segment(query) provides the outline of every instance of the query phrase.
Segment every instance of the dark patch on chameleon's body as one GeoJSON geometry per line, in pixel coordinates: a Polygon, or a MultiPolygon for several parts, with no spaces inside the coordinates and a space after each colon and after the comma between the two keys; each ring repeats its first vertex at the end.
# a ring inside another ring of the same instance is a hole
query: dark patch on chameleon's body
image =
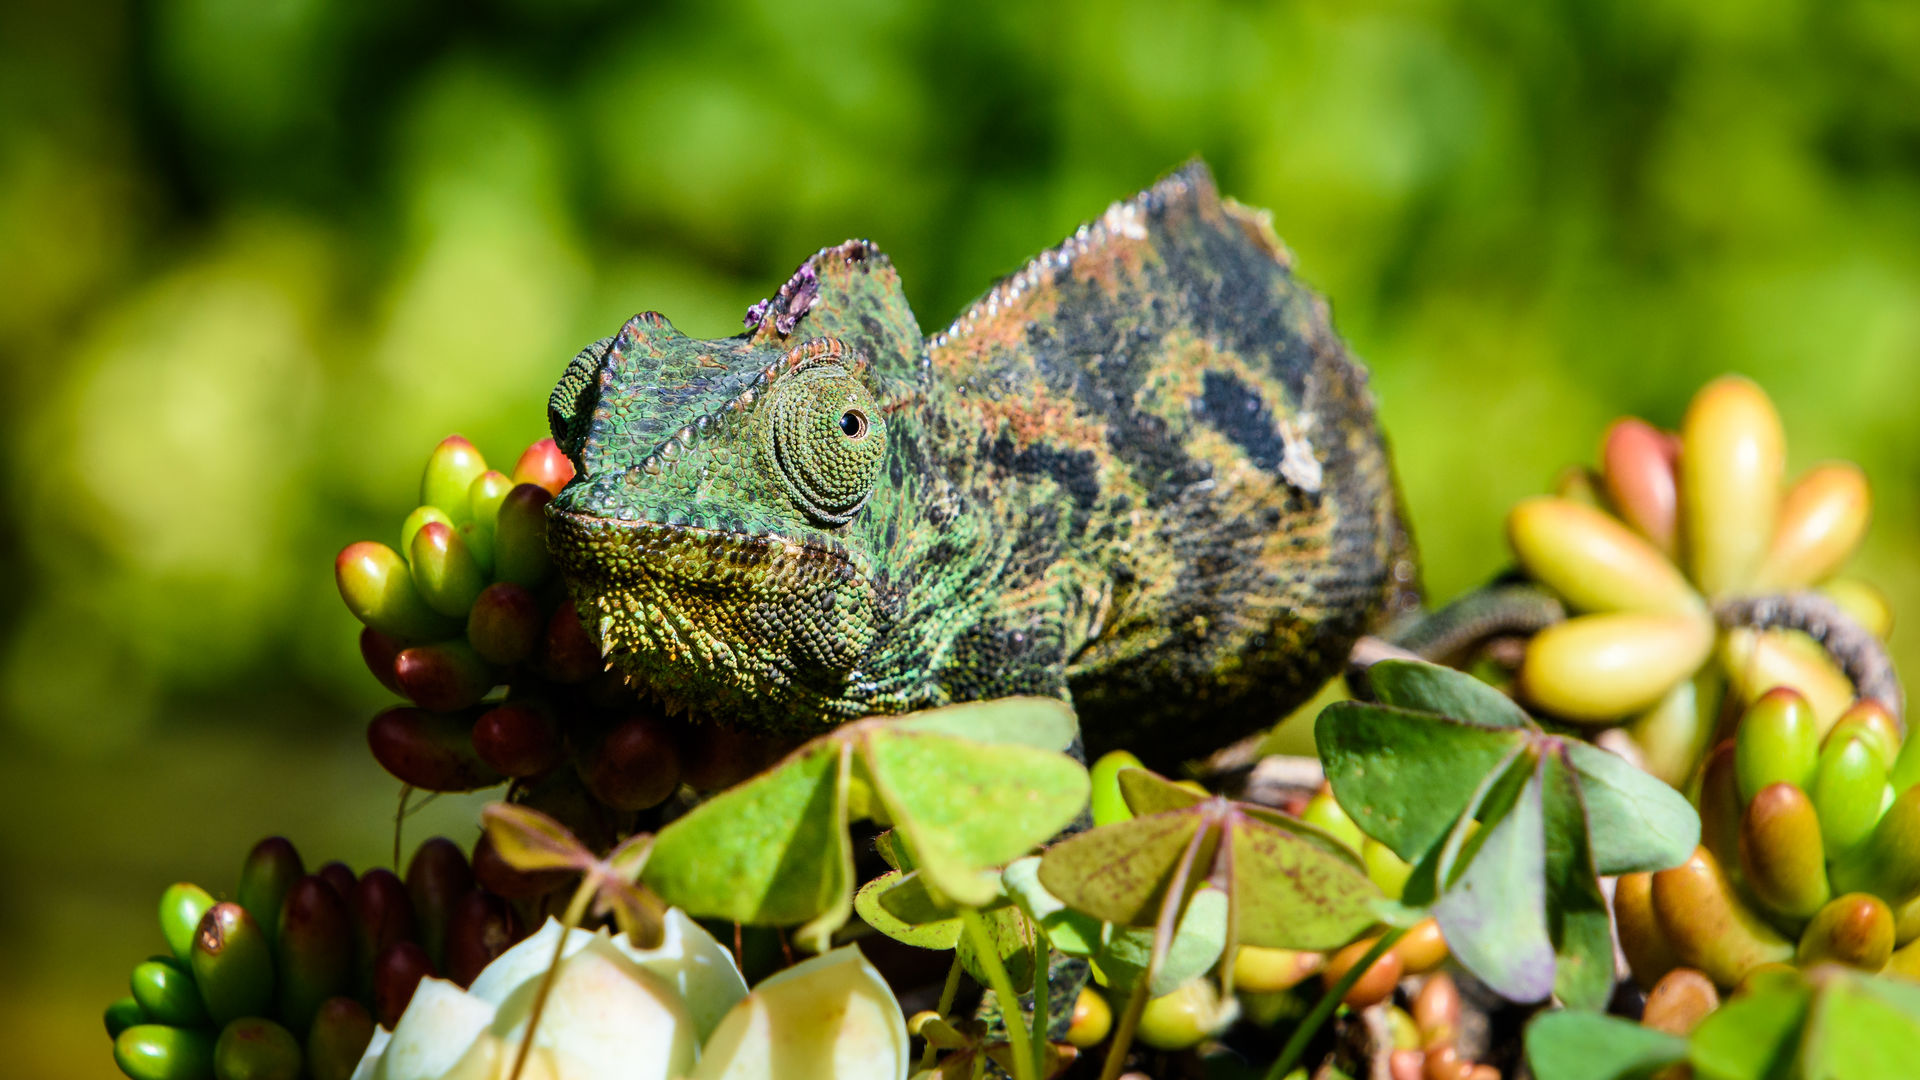
{"type": "Polygon", "coordinates": [[[611,341],[583,352],[553,395],[554,430],[581,473],[553,505],[555,554],[593,633],[635,684],[698,712],[762,727],[813,730],[853,717],[1014,693],[1071,695],[1092,750],[1123,744],[1162,761],[1207,750],[1275,718],[1330,676],[1385,601],[1395,560],[1405,561],[1390,470],[1363,374],[1330,329],[1323,304],[1295,281],[1263,217],[1220,199],[1197,164],[1123,204],[1000,284],[942,334],[922,338],[886,257],[860,240],[824,250],[750,315],[749,334],[719,342],[691,342],[657,316],[635,318],[611,341]],[[846,521],[823,520],[802,495],[810,483],[844,483],[847,456],[882,451],[835,442],[816,385],[863,404],[841,416],[845,432],[883,425],[884,460],[867,458],[872,490],[846,521]],[[776,434],[774,416],[789,416],[814,442],[795,448],[776,434]]]}
{"type": "Polygon", "coordinates": [[[1259,393],[1231,374],[1208,370],[1202,377],[1203,393],[1197,404],[1205,411],[1204,420],[1243,450],[1254,464],[1269,472],[1277,472],[1283,460],[1284,448],[1283,438],[1259,393]]]}

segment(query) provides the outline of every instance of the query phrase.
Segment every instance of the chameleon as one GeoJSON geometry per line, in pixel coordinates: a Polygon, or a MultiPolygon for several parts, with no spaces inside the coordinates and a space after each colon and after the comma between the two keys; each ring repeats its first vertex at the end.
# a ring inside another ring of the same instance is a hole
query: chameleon
{"type": "Polygon", "coordinates": [[[744,333],[712,341],[686,336],[658,312],[641,313],[572,359],[549,398],[549,426],[577,473],[549,506],[549,547],[585,624],[613,670],[669,707],[764,733],[811,736],[848,720],[1010,695],[1053,695],[1075,706],[1089,753],[1122,745],[1164,761],[1195,756],[1274,722],[1336,674],[1357,637],[1410,601],[1416,562],[1366,373],[1331,328],[1327,304],[1299,282],[1268,215],[1221,196],[1206,165],[1196,160],[1098,217],[996,284],[943,330],[923,334],[891,260],[867,239],[822,248],[744,318],[744,333]]]}

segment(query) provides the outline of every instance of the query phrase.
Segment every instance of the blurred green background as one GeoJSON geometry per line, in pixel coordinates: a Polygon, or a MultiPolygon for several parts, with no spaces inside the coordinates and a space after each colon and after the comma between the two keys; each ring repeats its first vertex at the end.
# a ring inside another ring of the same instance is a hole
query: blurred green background
{"type": "MultiPolygon", "coordinates": [[[[1904,0],[1659,3],[1461,0],[1296,3],[684,3],[652,11],[595,0],[11,0],[0,11],[0,557],[10,572],[0,600],[0,1013],[9,1077],[115,1076],[98,1017],[134,962],[160,946],[151,905],[177,877],[228,889],[251,839],[283,830],[316,861],[384,859],[396,789],[364,753],[363,724],[383,695],[360,667],[328,561],[349,540],[391,535],[433,442],[459,430],[504,462],[541,431],[549,383],[577,347],[651,307],[692,333],[719,336],[817,246],[866,235],[891,252],[925,325],[938,326],[1000,274],[1195,152],[1211,161],[1226,192],[1265,207],[1373,372],[1437,595],[1456,593],[1502,565],[1502,509],[1593,451],[1604,422],[1625,410],[1671,425],[1695,385],[1727,369],[1758,377],[1777,397],[1796,467],[1833,455],[1861,460],[1877,486],[1878,518],[1863,568],[1909,613],[1920,603],[1920,7],[1904,0]]],[[[410,828],[471,837],[473,802],[443,799],[410,828]]],[[[1920,635],[1895,633],[1910,671],[1920,635]]]]}

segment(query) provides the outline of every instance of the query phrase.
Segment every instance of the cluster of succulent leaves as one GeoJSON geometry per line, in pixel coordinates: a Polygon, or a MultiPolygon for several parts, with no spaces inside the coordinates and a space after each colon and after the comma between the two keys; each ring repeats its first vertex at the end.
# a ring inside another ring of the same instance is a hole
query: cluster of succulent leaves
{"type": "Polygon", "coordinates": [[[1723,989],[1734,988],[1761,964],[1841,962],[1860,971],[1920,975],[1920,745],[1903,741],[1898,724],[1877,702],[1860,701],[1823,732],[1814,708],[1799,693],[1784,687],[1768,692],[1743,715],[1733,739],[1716,748],[1702,771],[1697,795],[1702,821],[1702,846],[1684,865],[1657,873],[1624,875],[1616,888],[1615,913],[1621,945],[1636,978],[1650,989],[1674,969],[1694,969],[1723,989]]]}
{"type": "Polygon", "coordinates": [[[159,924],[170,951],[134,966],[129,995],[108,1006],[105,1017],[117,1064],[133,1080],[270,1080],[303,1076],[316,1080],[348,1080],[378,1025],[393,1027],[424,977],[438,974],[463,987],[522,934],[515,913],[501,897],[478,885],[462,853],[441,837],[419,846],[403,878],[378,867],[358,876],[343,863],[331,862],[309,874],[296,848],[283,837],[270,837],[256,844],[243,863],[233,900],[221,901],[197,884],[177,883],[165,890],[159,904],[159,924]]]}
{"type": "Polygon", "coordinates": [[[1690,780],[1711,743],[1727,695],[1745,706],[1776,685],[1793,685],[1809,698],[1827,725],[1855,698],[1855,687],[1817,643],[1798,631],[1716,626],[1714,603],[1731,597],[1812,590],[1868,632],[1883,637],[1891,624],[1886,601],[1870,584],[1840,574],[1866,533],[1872,503],[1865,474],[1850,462],[1823,463],[1785,484],[1785,440],[1779,416],[1764,390],[1747,379],[1729,376],[1710,382],[1695,395],[1676,434],[1627,416],[1611,425],[1603,442],[1599,471],[1572,470],[1557,496],[1525,499],[1508,514],[1508,538],[1522,572],[1563,599],[1574,615],[1531,638],[1515,690],[1547,715],[1588,727],[1625,724],[1648,769],[1676,786],[1690,780]]]}
{"type": "Polygon", "coordinates": [[[656,808],[684,784],[698,791],[714,791],[753,771],[769,754],[760,741],[708,725],[683,724],[637,696],[611,671],[589,637],[547,554],[545,505],[573,476],[573,466],[548,437],[525,448],[509,475],[490,468],[477,447],[456,434],[435,445],[422,468],[418,506],[398,525],[398,548],[371,539],[348,545],[335,560],[335,579],[347,607],[362,624],[360,652],[373,676],[408,703],[384,709],[368,725],[368,744],[378,764],[410,787],[432,792],[470,791],[511,782],[513,798],[535,802],[604,848],[616,835],[603,821],[656,808]]]}

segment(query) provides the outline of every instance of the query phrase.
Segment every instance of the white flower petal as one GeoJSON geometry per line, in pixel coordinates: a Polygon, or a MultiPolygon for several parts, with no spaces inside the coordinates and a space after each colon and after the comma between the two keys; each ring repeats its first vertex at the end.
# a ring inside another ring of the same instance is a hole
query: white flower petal
{"type": "MultiPolygon", "coordinates": [[[[694,1065],[698,1043],[690,1013],[671,984],[637,965],[603,937],[590,936],[581,948],[562,962],[534,1039],[534,1046],[550,1048],[564,1080],[668,1080],[686,1075],[694,1065]]],[[[489,1032],[509,1046],[516,1046],[524,1033],[538,981],[529,979],[504,1001],[489,1032]]]]}
{"type": "MultiPolygon", "coordinates": [[[[473,981],[467,992],[477,998],[499,1007],[523,982],[543,975],[552,959],[556,941],[562,930],[559,921],[550,916],[537,932],[524,939],[490,962],[473,981]]],[[[569,933],[565,953],[577,952],[593,935],[586,930],[575,929],[569,933]]]]}
{"type": "Polygon", "coordinates": [[[495,1018],[495,1008],[489,1003],[473,997],[451,982],[431,977],[421,981],[381,1055],[379,1067],[373,1073],[374,1080],[436,1080],[459,1060],[473,1041],[495,1018]]]}
{"type": "Polygon", "coordinates": [[[376,1026],[372,1037],[350,1080],[374,1080],[382,1056],[391,1038],[391,1032],[384,1028],[376,1026]]]}
{"type": "Polygon", "coordinates": [[[901,1010],[886,982],[853,945],[805,961],[766,980],[728,1013],[707,1045],[691,1080],[903,1080],[907,1076],[909,1043],[901,1010]]]}
{"type": "Polygon", "coordinates": [[[701,926],[677,907],[666,911],[662,944],[651,950],[635,949],[624,934],[613,938],[612,945],[645,969],[669,981],[685,1000],[701,1041],[709,1038],[727,1012],[747,994],[747,987],[732,954],[701,926]]]}

